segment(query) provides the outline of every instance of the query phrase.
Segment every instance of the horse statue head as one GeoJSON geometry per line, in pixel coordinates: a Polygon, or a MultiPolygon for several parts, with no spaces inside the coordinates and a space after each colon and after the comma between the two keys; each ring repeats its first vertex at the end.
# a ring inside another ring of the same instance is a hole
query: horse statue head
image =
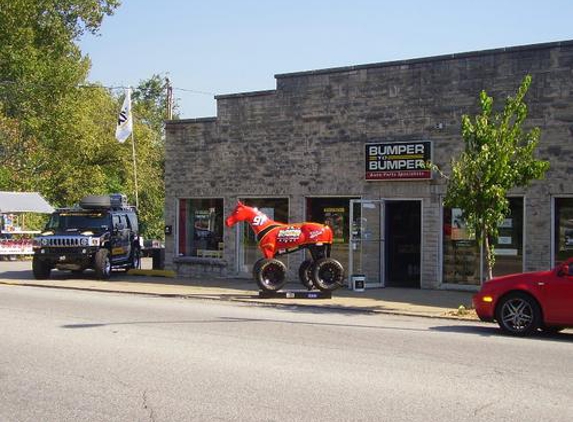
{"type": "Polygon", "coordinates": [[[225,223],[227,227],[231,227],[237,223],[242,221],[246,221],[249,223],[257,222],[259,225],[269,219],[265,215],[256,208],[251,207],[244,204],[240,201],[238,201],[236,206],[232,213],[226,218],[225,223]]]}

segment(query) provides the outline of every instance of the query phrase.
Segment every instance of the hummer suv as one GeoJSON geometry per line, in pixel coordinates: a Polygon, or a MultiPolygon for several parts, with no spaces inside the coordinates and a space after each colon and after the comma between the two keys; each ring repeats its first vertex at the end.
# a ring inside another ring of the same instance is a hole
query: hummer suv
{"type": "Polygon", "coordinates": [[[125,269],[138,268],[140,264],[140,242],[137,212],[134,207],[128,206],[126,195],[112,194],[108,196],[87,196],[75,207],[58,209],[51,216],[43,232],[34,239],[33,274],[36,279],[48,279],[52,269],[65,270],[80,274],[87,269],[94,269],[97,279],[108,279],[111,275],[112,269],[125,269]]]}

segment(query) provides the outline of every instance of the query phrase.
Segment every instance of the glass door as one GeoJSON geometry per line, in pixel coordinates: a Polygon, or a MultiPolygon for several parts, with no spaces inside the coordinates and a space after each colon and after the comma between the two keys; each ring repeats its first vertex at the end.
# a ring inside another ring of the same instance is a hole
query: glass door
{"type": "Polygon", "coordinates": [[[384,287],[385,285],[383,266],[384,266],[384,249],[385,245],[384,232],[384,200],[363,200],[359,199],[350,201],[350,220],[351,222],[349,230],[350,245],[349,252],[348,285],[352,288],[352,276],[365,276],[365,287],[384,287]]]}

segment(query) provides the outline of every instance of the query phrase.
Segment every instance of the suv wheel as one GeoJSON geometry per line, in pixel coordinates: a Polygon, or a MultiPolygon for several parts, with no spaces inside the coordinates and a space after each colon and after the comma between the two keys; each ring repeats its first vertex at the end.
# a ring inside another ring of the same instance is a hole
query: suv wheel
{"type": "Polygon", "coordinates": [[[50,278],[51,267],[46,263],[40,259],[36,256],[35,257],[34,255],[32,265],[34,278],[39,280],[46,279],[50,278]]]}
{"type": "Polygon", "coordinates": [[[97,278],[102,280],[109,279],[111,275],[111,262],[109,256],[109,251],[106,249],[99,249],[96,253],[94,260],[94,267],[97,278]]]}

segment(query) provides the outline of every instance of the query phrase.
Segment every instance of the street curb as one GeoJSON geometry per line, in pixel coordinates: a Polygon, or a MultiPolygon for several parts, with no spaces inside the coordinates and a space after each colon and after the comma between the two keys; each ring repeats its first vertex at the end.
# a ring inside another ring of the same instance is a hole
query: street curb
{"type": "Polygon", "coordinates": [[[128,275],[145,276],[154,276],[170,278],[174,278],[176,277],[176,273],[174,271],[170,270],[155,270],[135,269],[130,269],[127,273],[128,275]]]}
{"type": "Polygon", "coordinates": [[[232,302],[255,306],[283,308],[301,307],[318,310],[334,311],[338,311],[367,314],[379,314],[437,319],[474,322],[481,322],[477,319],[471,318],[458,317],[451,315],[435,315],[395,310],[386,310],[357,307],[354,308],[334,305],[317,305],[298,302],[288,303],[276,303],[262,302],[255,299],[222,299],[216,295],[202,294],[195,295],[191,294],[165,293],[158,293],[134,291],[126,291],[95,288],[87,288],[71,286],[53,286],[23,283],[12,283],[4,281],[0,281],[0,285],[33,287],[92,292],[97,292],[119,294],[128,294],[172,298],[190,299],[232,302]]]}

